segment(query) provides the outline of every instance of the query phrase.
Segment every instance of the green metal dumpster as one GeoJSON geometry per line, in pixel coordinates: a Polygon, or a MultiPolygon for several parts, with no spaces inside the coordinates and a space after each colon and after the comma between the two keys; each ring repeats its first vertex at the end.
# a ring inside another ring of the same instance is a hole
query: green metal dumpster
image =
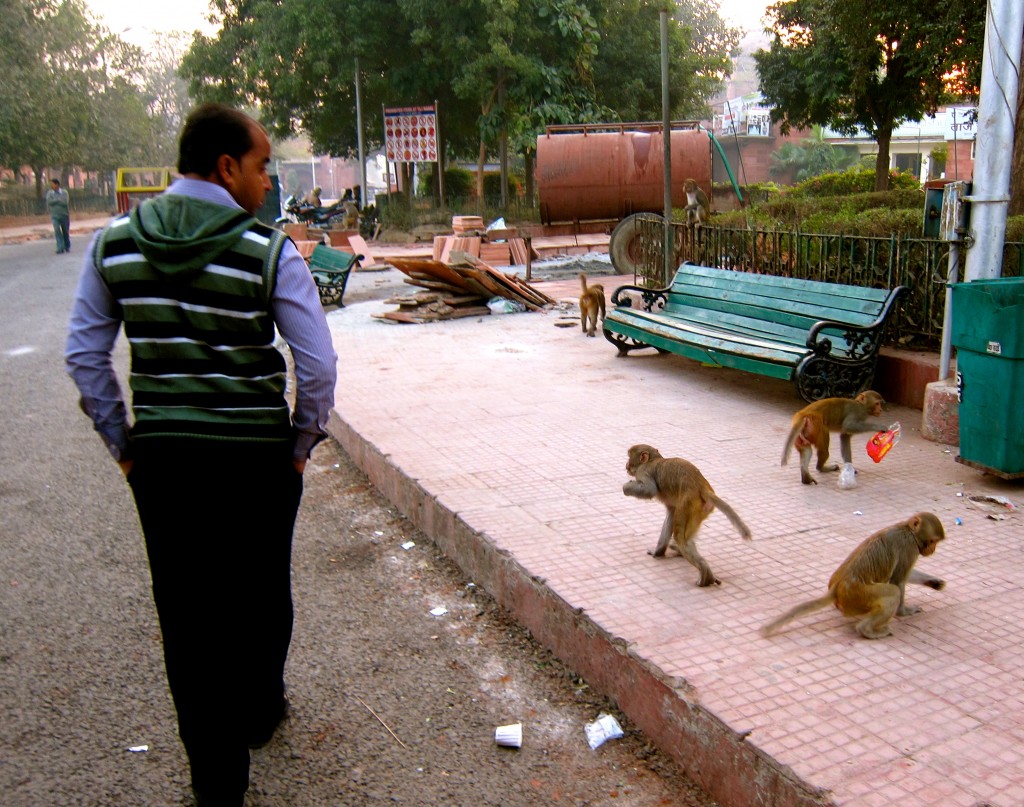
{"type": "Polygon", "coordinates": [[[952,325],[951,342],[957,349],[957,378],[960,407],[959,411],[960,453],[959,461],[1006,478],[1024,477],[1024,278],[996,278],[952,285],[952,325]]]}

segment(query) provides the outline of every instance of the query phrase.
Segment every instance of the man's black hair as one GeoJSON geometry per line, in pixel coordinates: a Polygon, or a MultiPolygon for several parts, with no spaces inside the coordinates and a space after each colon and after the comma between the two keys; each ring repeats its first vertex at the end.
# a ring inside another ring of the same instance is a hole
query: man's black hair
{"type": "Polygon", "coordinates": [[[234,108],[219,103],[206,103],[193,110],[188,116],[180,138],[179,147],[178,172],[183,175],[192,173],[206,178],[215,171],[219,157],[226,154],[237,160],[253,148],[252,127],[258,124],[246,114],[234,108]]]}
{"type": "Polygon", "coordinates": [[[51,184],[55,184],[59,187],[61,183],[60,184],[60,180],[57,178],[51,178],[50,181],[51,184]]]}

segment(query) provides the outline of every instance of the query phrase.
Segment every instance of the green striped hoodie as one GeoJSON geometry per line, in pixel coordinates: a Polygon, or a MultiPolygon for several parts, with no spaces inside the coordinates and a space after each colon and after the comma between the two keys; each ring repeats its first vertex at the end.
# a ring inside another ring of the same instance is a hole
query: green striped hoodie
{"type": "Polygon", "coordinates": [[[285,398],[286,368],[284,358],[274,346],[275,330],[270,308],[277,262],[285,235],[256,221],[248,212],[180,195],[165,194],[143,203],[128,215],[115,219],[103,234],[96,253],[99,272],[120,304],[131,355],[130,383],[134,416],[133,437],[169,436],[242,440],[288,440],[291,435],[290,412],[285,398]]]}

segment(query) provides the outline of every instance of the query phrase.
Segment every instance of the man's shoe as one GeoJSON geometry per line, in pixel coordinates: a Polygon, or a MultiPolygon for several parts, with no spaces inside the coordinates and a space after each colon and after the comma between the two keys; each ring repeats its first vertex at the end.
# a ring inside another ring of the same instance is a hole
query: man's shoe
{"type": "Polygon", "coordinates": [[[290,710],[290,703],[286,694],[283,697],[283,706],[277,718],[268,723],[266,727],[255,731],[251,733],[247,740],[248,749],[258,749],[264,747],[270,742],[281,723],[289,716],[290,710]]]}

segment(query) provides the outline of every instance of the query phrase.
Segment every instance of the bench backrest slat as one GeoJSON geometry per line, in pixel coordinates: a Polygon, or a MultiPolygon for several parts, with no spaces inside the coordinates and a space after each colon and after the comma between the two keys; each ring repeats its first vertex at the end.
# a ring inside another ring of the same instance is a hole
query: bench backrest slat
{"type": "Polygon", "coordinates": [[[860,287],[763,275],[684,264],[675,274],[665,311],[689,304],[719,312],[751,317],[805,330],[818,320],[831,319],[858,325],[867,325],[875,321],[881,313],[890,290],[860,287]],[[682,296],[673,300],[675,293],[682,296]]]}
{"type": "Polygon", "coordinates": [[[311,269],[320,269],[342,271],[350,269],[357,258],[354,254],[332,248],[319,243],[313,250],[309,264],[311,269]]]}

